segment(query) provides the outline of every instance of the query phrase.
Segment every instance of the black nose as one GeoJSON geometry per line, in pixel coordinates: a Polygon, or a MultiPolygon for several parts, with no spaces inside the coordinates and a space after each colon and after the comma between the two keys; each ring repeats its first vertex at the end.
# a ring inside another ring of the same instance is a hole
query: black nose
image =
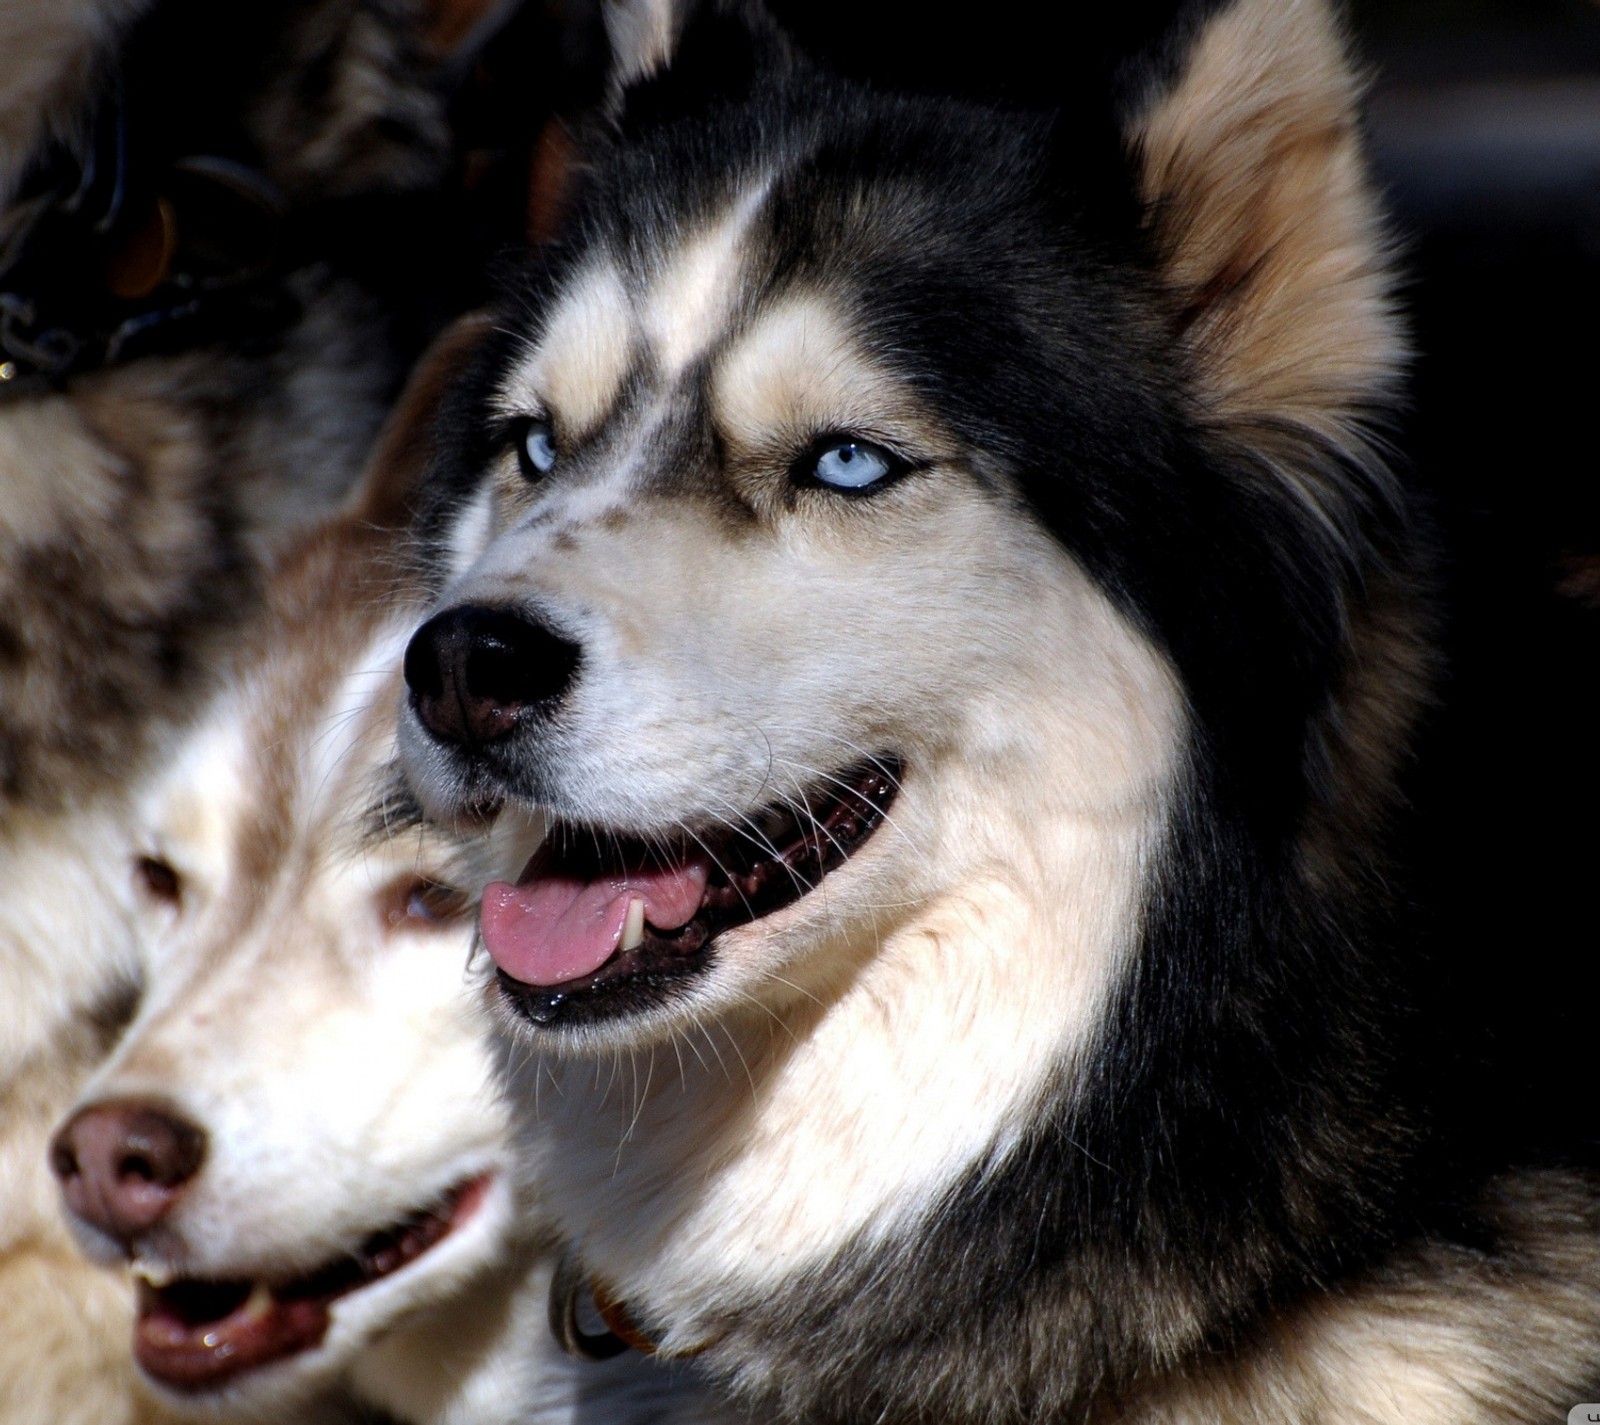
{"type": "Polygon", "coordinates": [[[467,605],[445,611],[425,623],[410,640],[403,667],[416,713],[429,732],[442,741],[476,746],[511,734],[527,712],[548,708],[563,696],[574,679],[581,649],[543,626],[504,609],[467,605]]]}

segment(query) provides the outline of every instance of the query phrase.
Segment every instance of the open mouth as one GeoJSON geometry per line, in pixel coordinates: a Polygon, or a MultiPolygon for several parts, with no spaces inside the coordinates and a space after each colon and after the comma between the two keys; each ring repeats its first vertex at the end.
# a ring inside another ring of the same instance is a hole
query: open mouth
{"type": "Polygon", "coordinates": [[[189,1392],[215,1388],[248,1371],[320,1345],[328,1327],[331,1303],[399,1271],[443,1240],[479,1210],[493,1177],[484,1174],[456,1186],[438,1203],[368,1237],[357,1252],[295,1279],[273,1284],[260,1280],[207,1280],[184,1277],[158,1285],[141,1279],[133,1348],[138,1363],[149,1376],[171,1388],[189,1392]]]}
{"type": "Polygon", "coordinates": [[[771,915],[803,897],[860,849],[885,818],[900,786],[901,765],[887,754],[844,770],[802,797],[773,805],[731,829],[651,843],[609,830],[557,825],[514,885],[498,881],[485,889],[481,925],[484,944],[499,970],[501,990],[516,1009],[538,1025],[571,1024],[661,1004],[708,964],[710,947],[718,933],[771,915]]]}

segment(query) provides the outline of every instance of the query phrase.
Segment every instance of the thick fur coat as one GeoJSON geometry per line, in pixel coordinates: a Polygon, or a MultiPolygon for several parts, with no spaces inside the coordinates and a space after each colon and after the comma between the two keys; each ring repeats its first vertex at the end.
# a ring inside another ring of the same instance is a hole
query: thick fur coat
{"type": "Polygon", "coordinates": [[[1391,853],[1403,766],[1432,674],[1427,529],[1381,443],[1407,356],[1384,229],[1362,165],[1356,81],[1336,15],[1317,0],[1226,0],[1109,16],[1065,70],[1061,112],[1040,116],[870,91],[799,60],[759,16],[626,5],[612,15],[628,43],[615,142],[597,152],[569,239],[534,264],[459,392],[435,486],[440,537],[473,560],[411,643],[401,745],[425,806],[479,820],[514,802],[555,819],[546,851],[485,894],[482,922],[530,1135],[577,1262],[645,1335],[783,1421],[1549,1421],[1600,1390],[1600,1198],[1590,1169],[1508,1161],[1435,1131],[1442,1083],[1424,965],[1391,853]]]}
{"type": "Polygon", "coordinates": [[[261,566],[305,521],[341,500],[356,477],[417,341],[405,317],[332,236],[360,213],[406,205],[437,187],[448,155],[441,103],[419,59],[410,9],[384,0],[288,0],[219,8],[173,0],[20,0],[0,7],[0,873],[7,886],[0,912],[0,1185],[0,1417],[24,1425],[111,1425],[140,1416],[128,1350],[129,1284],[82,1261],[66,1234],[46,1160],[48,1133],[138,1002],[137,891],[105,849],[127,835],[126,791],[205,696],[256,599],[261,566]],[[77,342],[106,360],[71,357],[77,342]]]}
{"type": "Polygon", "coordinates": [[[401,406],[359,501],[309,534],[270,576],[262,616],[241,640],[229,677],[163,772],[142,789],[125,849],[148,950],[142,1008],[55,1138],[53,1157],[81,1236],[103,1255],[130,1257],[142,1287],[134,1353],[163,1403],[195,1420],[337,1421],[376,1410],[407,1425],[573,1425],[718,1418],[681,1376],[636,1357],[593,1371],[563,1356],[545,1326],[554,1250],[537,1186],[516,1163],[509,1107],[495,1088],[489,1026],[477,1012],[462,969],[473,947],[473,885],[486,864],[536,844],[539,825],[506,818],[487,842],[426,824],[396,773],[393,718],[403,645],[429,592],[401,528],[439,385],[436,371],[478,333],[471,325],[447,339],[401,406]],[[150,1181],[162,1185],[160,1203],[145,1206],[150,1181]]]}

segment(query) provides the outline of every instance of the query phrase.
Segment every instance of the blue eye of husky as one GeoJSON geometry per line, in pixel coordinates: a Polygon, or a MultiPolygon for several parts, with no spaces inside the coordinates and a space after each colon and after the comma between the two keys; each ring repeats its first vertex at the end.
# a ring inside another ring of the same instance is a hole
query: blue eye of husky
{"type": "Polygon", "coordinates": [[[904,462],[890,452],[869,442],[840,437],[818,447],[814,450],[808,474],[818,482],[836,489],[854,491],[864,490],[904,468],[904,462]]]}
{"type": "Polygon", "coordinates": [[[513,427],[513,437],[520,470],[525,479],[536,480],[551,470],[556,462],[557,453],[550,421],[541,418],[529,417],[518,421],[513,427]]]}

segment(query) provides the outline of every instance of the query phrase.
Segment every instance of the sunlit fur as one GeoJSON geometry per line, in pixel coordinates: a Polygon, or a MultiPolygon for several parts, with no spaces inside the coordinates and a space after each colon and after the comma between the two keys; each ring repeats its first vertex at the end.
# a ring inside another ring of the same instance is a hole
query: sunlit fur
{"type": "MultiPolygon", "coordinates": [[[[252,612],[260,565],[342,497],[357,476],[402,368],[391,330],[361,284],[328,269],[314,240],[280,276],[286,321],[266,339],[210,329],[204,350],[175,350],[49,382],[10,371],[0,382],[0,883],[0,1340],[0,1418],[18,1425],[112,1425],[163,1418],[136,1388],[127,1346],[132,1303],[126,1280],[84,1262],[67,1235],[45,1154],[51,1128],[124,1027],[138,999],[137,904],[116,847],[129,836],[127,784],[168,753],[173,732],[209,690],[233,637],[252,612]]],[[[443,108],[405,39],[412,12],[399,0],[308,0],[280,9],[246,6],[241,22],[293,15],[307,28],[284,40],[271,74],[229,76],[227,56],[207,54],[230,114],[229,143],[260,143],[263,172],[297,204],[327,196],[407,192],[438,180],[444,155],[443,108]],[[287,94],[302,103],[309,86],[331,92],[289,135],[268,111],[287,94]]],[[[133,34],[155,7],[150,0],[6,0],[0,7],[0,221],[10,261],[53,158],[63,179],[90,149],[96,111],[116,89],[133,34]]],[[[219,136],[187,127],[195,101],[186,81],[163,139],[204,152],[219,136]]],[[[127,138],[135,164],[148,161],[149,132],[135,123],[127,138]]],[[[76,294],[92,293],[97,273],[64,274],[76,294]]],[[[0,288],[25,300],[30,294],[9,267],[0,288]]]]}
{"type": "Polygon", "coordinates": [[[0,1418],[26,1425],[125,1425],[165,1418],[138,1393],[127,1345],[133,1312],[126,1280],[80,1258],[63,1223],[45,1151],[56,1121],[93,1065],[106,1055],[137,1001],[139,974],[138,922],[133,883],[118,870],[107,875],[105,848],[128,838],[131,812],[110,799],[84,811],[13,827],[14,841],[0,841],[0,866],[8,889],[0,901],[0,997],[8,1007],[0,1029],[0,1178],[5,1187],[0,1250],[0,1418]]]}
{"type": "Polygon", "coordinates": [[[688,18],[673,66],[624,95],[568,237],[532,266],[444,422],[433,515],[454,574],[438,608],[488,607],[554,631],[580,650],[573,680],[502,740],[450,741],[407,708],[400,740],[418,796],[443,816],[506,800],[600,835],[711,839],[874,757],[905,769],[885,825],[807,896],[713,941],[704,966],[611,1011],[536,1024],[496,991],[531,1152],[581,1261],[651,1336],[782,1421],[1542,1421],[1600,1382],[1600,1217],[1593,1180],[1509,1167],[1449,1180],[1458,1147],[1431,1138],[1414,1008],[1424,992],[1388,849],[1400,768],[1432,671],[1426,530],[1380,450],[1405,353],[1382,228],[1362,171],[1353,80],[1336,20],[1318,0],[1184,4],[1181,22],[1115,72],[1116,154],[1099,153],[1094,133],[966,106],[870,94],[807,66],[760,17],[708,5],[688,18]],[[856,496],[823,487],[805,461],[838,434],[891,450],[899,475],[856,496]],[[536,480],[522,474],[506,432],[525,417],[550,423],[557,461],[536,480]],[[726,79],[720,104],[672,76],[726,79]]]}

